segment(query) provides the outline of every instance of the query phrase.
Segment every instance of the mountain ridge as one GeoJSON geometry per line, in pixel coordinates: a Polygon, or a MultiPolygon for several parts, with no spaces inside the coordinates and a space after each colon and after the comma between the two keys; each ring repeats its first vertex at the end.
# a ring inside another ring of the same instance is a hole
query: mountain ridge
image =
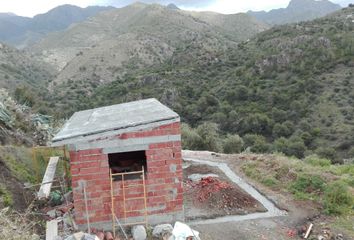
{"type": "Polygon", "coordinates": [[[18,16],[14,14],[2,13],[0,16],[0,41],[7,43],[18,48],[24,48],[31,45],[36,42],[47,34],[51,32],[65,29],[74,23],[80,22],[102,11],[113,9],[113,7],[109,7],[91,6],[83,8],[73,5],[67,4],[65,5],[61,5],[52,9],[45,13],[36,15],[33,18],[18,16]]]}
{"type": "Polygon", "coordinates": [[[61,32],[52,33],[31,48],[38,56],[57,68],[61,72],[54,81],[58,84],[71,80],[72,81],[81,80],[98,82],[94,78],[100,78],[100,83],[107,83],[124,74],[127,65],[134,65],[138,68],[164,62],[172,56],[175,49],[186,44],[193,44],[208,51],[213,52],[224,50],[228,46],[236,46],[238,42],[245,40],[255,34],[268,28],[268,26],[243,13],[231,15],[200,13],[172,9],[156,4],[148,4],[136,3],[126,7],[102,12],[86,21],[72,26],[71,28],[61,32]]]}
{"type": "Polygon", "coordinates": [[[340,9],[341,7],[340,5],[333,3],[328,0],[291,0],[286,8],[274,9],[267,12],[265,11],[248,11],[247,13],[252,16],[259,20],[272,25],[277,25],[281,24],[292,23],[309,20],[312,20],[316,18],[321,17],[340,9]]]}

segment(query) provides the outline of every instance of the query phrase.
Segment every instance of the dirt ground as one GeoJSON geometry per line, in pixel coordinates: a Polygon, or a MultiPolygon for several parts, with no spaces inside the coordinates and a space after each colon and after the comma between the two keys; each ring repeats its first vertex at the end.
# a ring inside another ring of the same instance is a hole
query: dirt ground
{"type": "MultiPolygon", "coordinates": [[[[204,224],[191,226],[200,232],[201,239],[206,240],[226,239],[229,240],[251,240],[255,239],[266,240],[302,239],[301,235],[310,223],[314,224],[313,232],[308,239],[318,239],[317,236],[326,234],[326,227],[333,221],[333,217],[327,217],[319,214],[318,206],[314,205],[312,201],[305,201],[295,200],[288,194],[273,191],[266,187],[246,177],[242,172],[240,168],[241,162],[247,160],[243,155],[232,155],[216,154],[209,152],[205,152],[183,151],[183,157],[226,163],[234,172],[245,180],[274,203],[279,208],[288,212],[286,216],[276,217],[242,221],[238,222],[230,222],[219,224],[204,224]]],[[[346,240],[354,240],[351,236],[346,235],[342,238],[327,238],[325,239],[346,240]]],[[[331,225],[331,231],[335,231],[331,225]]]]}
{"type": "Polygon", "coordinates": [[[217,168],[202,164],[191,164],[184,169],[184,187],[185,191],[184,196],[185,216],[187,221],[201,219],[207,219],[230,215],[242,215],[257,212],[265,212],[266,210],[260,203],[227,178],[224,173],[217,168]],[[199,182],[193,182],[187,178],[193,174],[215,174],[220,177],[214,178],[206,178],[199,182]]]}
{"type": "MultiPolygon", "coordinates": [[[[23,210],[27,208],[28,204],[32,197],[30,193],[24,189],[24,187],[22,183],[12,175],[10,171],[0,159],[0,184],[6,186],[7,190],[11,193],[13,201],[13,205],[14,209],[19,210],[23,210]]],[[[0,209],[5,206],[1,206],[1,202],[0,205],[0,209]]]]}

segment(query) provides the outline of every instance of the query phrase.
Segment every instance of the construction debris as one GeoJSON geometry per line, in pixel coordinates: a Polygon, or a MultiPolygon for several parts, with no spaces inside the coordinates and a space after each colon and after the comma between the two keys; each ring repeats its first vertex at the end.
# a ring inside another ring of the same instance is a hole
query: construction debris
{"type": "Polygon", "coordinates": [[[58,220],[51,220],[46,223],[46,240],[55,240],[58,235],[58,220]]]}
{"type": "Polygon", "coordinates": [[[133,226],[131,232],[134,240],[145,240],[147,237],[147,235],[145,227],[142,225],[136,225],[138,226],[133,226]]]}
{"type": "Polygon", "coordinates": [[[168,238],[172,235],[173,227],[171,224],[162,224],[155,226],[152,233],[153,237],[161,239],[170,239],[168,238]]]}
{"type": "Polygon", "coordinates": [[[177,221],[174,226],[174,228],[172,232],[174,239],[175,240],[200,240],[199,236],[199,232],[192,229],[187,225],[183,223],[177,221]]]}
{"type": "Polygon", "coordinates": [[[313,224],[311,223],[308,228],[304,237],[304,239],[307,239],[309,236],[313,226],[313,224]]]}
{"type": "Polygon", "coordinates": [[[188,179],[192,181],[193,182],[198,182],[202,180],[200,179],[212,177],[212,178],[216,178],[220,177],[216,174],[208,173],[210,174],[199,174],[195,173],[197,174],[192,174],[188,176],[188,179]]]}
{"type": "Polygon", "coordinates": [[[42,184],[38,193],[38,197],[39,199],[44,198],[48,198],[50,194],[51,188],[55,173],[58,161],[59,161],[59,157],[51,157],[49,161],[49,163],[46,169],[46,171],[42,181],[42,184]]]}

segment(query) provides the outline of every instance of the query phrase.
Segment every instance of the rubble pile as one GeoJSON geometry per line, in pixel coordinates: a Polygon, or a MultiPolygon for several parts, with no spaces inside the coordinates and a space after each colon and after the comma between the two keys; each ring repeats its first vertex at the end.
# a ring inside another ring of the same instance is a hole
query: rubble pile
{"type": "Polygon", "coordinates": [[[210,176],[202,178],[198,182],[188,181],[186,183],[186,188],[195,192],[195,197],[197,201],[203,204],[206,204],[210,207],[222,209],[228,211],[234,208],[240,208],[254,206],[257,204],[256,200],[247,194],[240,191],[228,182],[215,177],[210,176]]]}

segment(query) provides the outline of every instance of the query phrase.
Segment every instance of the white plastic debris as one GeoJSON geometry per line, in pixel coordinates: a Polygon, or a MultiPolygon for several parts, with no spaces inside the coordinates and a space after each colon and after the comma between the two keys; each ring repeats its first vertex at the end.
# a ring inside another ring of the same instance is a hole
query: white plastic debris
{"type": "Polygon", "coordinates": [[[183,223],[177,221],[174,226],[172,233],[175,238],[175,240],[185,240],[190,237],[193,237],[193,240],[200,240],[199,236],[199,232],[190,228],[189,226],[183,223]]]}

